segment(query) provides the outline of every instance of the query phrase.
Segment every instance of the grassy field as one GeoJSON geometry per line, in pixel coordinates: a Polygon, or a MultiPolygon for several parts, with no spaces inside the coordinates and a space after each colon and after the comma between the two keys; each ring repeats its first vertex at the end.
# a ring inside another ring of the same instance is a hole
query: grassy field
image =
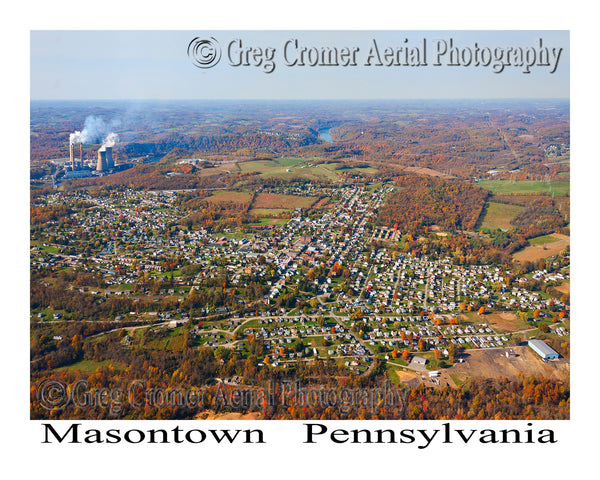
{"type": "Polygon", "coordinates": [[[398,375],[396,372],[396,368],[394,368],[394,366],[388,364],[387,366],[386,364],[386,369],[391,382],[394,385],[398,385],[401,383],[398,375]]]}
{"type": "Polygon", "coordinates": [[[376,168],[371,166],[356,167],[351,164],[346,164],[342,162],[335,162],[322,165],[322,166],[328,169],[337,173],[347,173],[353,175],[372,175],[377,173],[380,171],[376,168]]]}
{"type": "Polygon", "coordinates": [[[498,229],[509,230],[513,228],[510,222],[522,209],[523,207],[517,205],[489,202],[486,208],[486,212],[481,222],[480,228],[498,229]]]}
{"type": "Polygon", "coordinates": [[[258,160],[245,162],[241,162],[237,164],[241,173],[259,173],[260,177],[288,179],[299,177],[308,180],[318,180],[322,179],[331,180],[336,180],[339,178],[337,174],[329,169],[320,165],[312,166],[311,163],[315,158],[284,157],[271,160],[258,160]]]}
{"type": "Polygon", "coordinates": [[[286,219],[274,218],[262,217],[264,218],[260,218],[258,222],[251,223],[250,225],[258,226],[271,225],[283,225],[287,223],[289,221],[286,219]]]}
{"type": "Polygon", "coordinates": [[[529,245],[541,245],[555,242],[560,241],[560,239],[551,235],[543,235],[545,236],[541,236],[533,238],[528,240],[529,245]]]}
{"type": "Polygon", "coordinates": [[[59,251],[60,250],[56,247],[52,246],[39,246],[40,250],[46,252],[46,253],[57,254],[59,251]]]}
{"type": "Polygon", "coordinates": [[[63,370],[70,371],[74,371],[78,370],[87,372],[92,373],[96,371],[100,367],[106,366],[107,368],[112,362],[114,369],[122,369],[123,367],[114,363],[109,360],[105,360],[100,362],[89,360],[83,360],[65,367],[61,367],[57,369],[58,371],[63,370]]]}
{"type": "Polygon", "coordinates": [[[561,196],[570,194],[570,183],[565,181],[553,180],[548,182],[542,181],[521,181],[501,180],[483,180],[476,183],[479,186],[490,190],[495,194],[511,194],[515,193],[520,194],[555,194],[561,196]]]}
{"type": "Polygon", "coordinates": [[[253,208],[248,212],[252,215],[270,217],[281,214],[286,213],[290,211],[290,209],[283,208],[279,209],[275,208],[253,208]]]}

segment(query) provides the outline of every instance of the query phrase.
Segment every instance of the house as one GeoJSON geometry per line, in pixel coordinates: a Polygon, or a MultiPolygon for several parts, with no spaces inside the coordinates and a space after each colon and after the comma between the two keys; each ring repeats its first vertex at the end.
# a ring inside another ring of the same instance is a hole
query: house
{"type": "Polygon", "coordinates": [[[418,364],[421,365],[426,365],[427,361],[427,359],[423,357],[418,356],[414,356],[413,358],[413,362],[418,364]]]}

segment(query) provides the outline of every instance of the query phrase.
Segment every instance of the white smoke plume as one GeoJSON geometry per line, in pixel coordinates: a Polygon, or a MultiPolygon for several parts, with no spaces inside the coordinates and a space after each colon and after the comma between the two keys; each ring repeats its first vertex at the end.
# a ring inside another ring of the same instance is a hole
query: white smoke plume
{"type": "Polygon", "coordinates": [[[79,143],[102,143],[102,147],[113,146],[119,139],[117,134],[112,131],[121,124],[121,121],[117,119],[106,122],[100,117],[88,116],[84,123],[84,128],[80,131],[76,131],[70,134],[70,144],[79,143]]]}
{"type": "Polygon", "coordinates": [[[119,140],[119,138],[118,134],[113,132],[109,134],[104,138],[103,142],[102,147],[111,147],[115,145],[119,140]]]}

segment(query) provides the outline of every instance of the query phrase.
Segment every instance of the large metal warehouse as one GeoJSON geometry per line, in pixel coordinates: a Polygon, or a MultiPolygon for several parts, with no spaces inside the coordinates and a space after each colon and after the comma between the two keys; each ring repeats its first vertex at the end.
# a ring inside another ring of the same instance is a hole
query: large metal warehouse
{"type": "Polygon", "coordinates": [[[528,341],[528,345],[537,353],[544,359],[559,359],[559,354],[553,349],[541,340],[535,339],[528,341]]]}

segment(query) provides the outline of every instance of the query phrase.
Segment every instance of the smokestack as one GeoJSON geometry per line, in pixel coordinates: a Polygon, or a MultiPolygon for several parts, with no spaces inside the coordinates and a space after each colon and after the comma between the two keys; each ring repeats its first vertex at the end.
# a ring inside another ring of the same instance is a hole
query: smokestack
{"type": "Polygon", "coordinates": [[[112,147],[110,146],[106,146],[105,149],[105,153],[108,170],[114,168],[114,163],[112,155],[112,147]]]}
{"type": "Polygon", "coordinates": [[[73,144],[71,141],[69,145],[70,155],[70,164],[72,169],[74,170],[74,166],[73,151],[73,144]]]}
{"type": "Polygon", "coordinates": [[[106,151],[104,150],[98,150],[98,157],[96,171],[102,172],[107,170],[106,151]]]}
{"type": "Polygon", "coordinates": [[[80,142],[80,151],[79,168],[81,169],[83,168],[82,151],[82,145],[80,142]]]}

